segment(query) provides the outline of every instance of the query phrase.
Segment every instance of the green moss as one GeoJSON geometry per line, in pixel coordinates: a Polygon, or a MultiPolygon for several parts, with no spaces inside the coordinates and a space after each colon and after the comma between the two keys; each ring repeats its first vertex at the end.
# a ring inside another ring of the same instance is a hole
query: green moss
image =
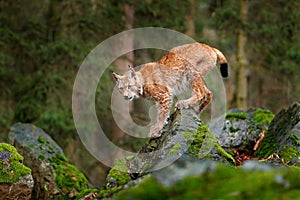
{"type": "Polygon", "coordinates": [[[105,189],[107,188],[101,188],[97,196],[98,198],[103,199],[101,198],[110,196],[119,191],[124,187],[122,186],[116,186],[118,187],[111,188],[105,189]]]}
{"type": "MultiPolygon", "coordinates": [[[[266,136],[262,142],[259,148],[255,153],[258,157],[259,159],[264,158],[266,158],[273,153],[278,153],[278,143],[272,138],[274,137],[270,137],[266,136]],[[276,152],[273,151],[277,150],[276,151],[276,152]]],[[[268,135],[268,132],[267,133],[268,135]]]]}
{"type": "Polygon", "coordinates": [[[30,174],[31,173],[31,169],[22,164],[23,158],[17,151],[16,148],[11,145],[4,143],[0,143],[0,153],[2,153],[2,159],[0,159],[0,183],[14,183],[18,181],[21,176],[26,176],[30,174]],[[5,154],[7,155],[5,157],[4,153],[5,154]]]}
{"type": "MultiPolygon", "coordinates": [[[[282,117],[271,123],[270,122],[274,117],[274,116],[270,111],[260,110],[262,109],[257,109],[255,117],[256,119],[256,123],[261,124],[263,124],[270,123],[270,127],[269,127],[265,137],[262,142],[259,148],[255,153],[260,159],[262,158],[266,158],[273,153],[281,154],[281,152],[279,152],[279,143],[280,142],[275,139],[280,135],[289,134],[284,131],[285,129],[289,124],[286,117],[282,117]]],[[[289,137],[295,144],[296,145],[300,144],[298,137],[294,135],[290,135],[289,137]]],[[[286,155],[286,153],[283,154],[286,155]]]]}
{"type": "Polygon", "coordinates": [[[289,140],[290,138],[294,144],[298,146],[300,146],[300,141],[299,137],[293,134],[289,136],[289,140]]]}
{"type": "Polygon", "coordinates": [[[188,143],[193,141],[194,140],[194,136],[196,133],[197,132],[183,131],[182,130],[181,134],[184,139],[185,142],[188,143]]]}
{"type": "Polygon", "coordinates": [[[215,137],[206,125],[200,124],[197,131],[194,133],[190,133],[190,135],[188,135],[186,131],[183,135],[186,139],[191,140],[192,137],[192,143],[189,145],[188,150],[188,154],[193,157],[201,158],[205,158],[209,155],[208,152],[212,149],[214,148],[216,152],[226,160],[227,160],[232,163],[236,163],[235,162],[234,158],[223,149],[218,143],[215,137]]]}
{"type": "Polygon", "coordinates": [[[115,161],[114,167],[111,169],[110,170],[107,176],[107,180],[106,181],[104,187],[101,188],[97,197],[100,198],[111,196],[113,194],[123,189],[124,185],[128,183],[131,179],[131,178],[127,172],[128,172],[127,163],[130,161],[135,159],[135,157],[133,156],[128,156],[123,158],[122,158],[115,161]]]}
{"type": "Polygon", "coordinates": [[[127,157],[116,160],[115,163],[114,167],[110,170],[107,176],[107,180],[104,187],[100,190],[99,197],[104,197],[108,195],[110,195],[122,189],[124,185],[130,181],[131,179],[127,172],[127,161],[135,158],[131,156],[129,157],[127,157]]]}
{"type": "Polygon", "coordinates": [[[88,190],[89,192],[90,188],[88,186],[88,182],[85,176],[73,165],[67,162],[65,157],[61,155],[57,155],[57,157],[48,158],[53,165],[56,173],[55,182],[59,189],[61,190],[62,194],[61,199],[70,199],[70,194],[75,191],[74,199],[79,193],[88,190]]]}
{"type": "Polygon", "coordinates": [[[248,116],[248,114],[243,112],[239,112],[235,113],[229,112],[231,113],[227,113],[226,118],[227,119],[235,119],[233,118],[242,119],[246,119],[248,116]]]}
{"type": "Polygon", "coordinates": [[[168,153],[169,156],[176,155],[178,155],[178,152],[181,147],[181,143],[177,142],[178,143],[175,143],[168,153]]]}
{"type": "Polygon", "coordinates": [[[215,148],[216,148],[217,153],[219,154],[224,158],[230,162],[234,164],[236,163],[235,159],[233,157],[230,153],[227,153],[218,143],[215,148]]]}
{"type": "Polygon", "coordinates": [[[45,137],[39,136],[37,140],[38,140],[39,143],[44,144],[48,141],[44,138],[45,137]]]}
{"type": "Polygon", "coordinates": [[[255,114],[253,118],[253,121],[260,125],[269,124],[273,119],[275,115],[270,111],[258,108],[258,109],[255,110],[255,114]]]}
{"type": "Polygon", "coordinates": [[[283,158],[284,162],[286,163],[291,161],[295,158],[296,158],[300,159],[300,154],[296,148],[292,146],[286,145],[285,147],[284,145],[284,149],[280,152],[280,157],[283,158]]]}
{"type": "Polygon", "coordinates": [[[45,158],[45,156],[43,155],[39,155],[38,158],[42,160],[46,159],[45,158]]]}
{"type": "MultiPolygon", "coordinates": [[[[130,177],[126,172],[117,170],[117,169],[112,168],[109,173],[108,176],[109,177],[115,180],[118,185],[123,185],[129,182],[130,181],[130,177]]],[[[109,187],[108,185],[107,187],[109,187]]]]}
{"type": "Polygon", "coordinates": [[[86,189],[82,190],[79,194],[76,195],[76,200],[79,200],[83,198],[83,197],[92,193],[96,193],[96,195],[99,191],[100,190],[95,188],[93,189],[86,189]]]}
{"type": "Polygon", "coordinates": [[[114,166],[109,172],[108,177],[113,179],[119,185],[123,185],[130,181],[130,177],[127,172],[127,161],[133,159],[133,157],[124,157],[126,158],[119,159],[115,161],[115,165],[114,166]]]}
{"type": "Polygon", "coordinates": [[[231,199],[235,200],[252,199],[264,199],[268,200],[279,199],[294,199],[299,197],[300,193],[299,178],[300,180],[300,170],[296,169],[261,171],[246,171],[240,168],[236,168],[219,164],[215,170],[192,177],[187,177],[174,185],[169,187],[166,187],[160,184],[152,177],[150,177],[144,180],[137,186],[121,192],[114,196],[114,199],[147,199],[151,200],[158,199],[170,199],[174,200],[189,199],[231,199]]]}
{"type": "Polygon", "coordinates": [[[167,199],[168,197],[168,189],[163,186],[157,183],[155,179],[154,178],[150,176],[150,177],[145,178],[139,185],[138,187],[134,187],[128,190],[123,191],[121,192],[113,198],[120,199],[137,199],[150,200],[163,199],[167,199]]]}
{"type": "Polygon", "coordinates": [[[127,164],[128,160],[130,160],[134,158],[135,157],[129,156],[131,157],[126,157],[119,159],[116,160],[113,168],[114,169],[119,170],[117,171],[127,172],[127,164]]]}
{"type": "Polygon", "coordinates": [[[239,131],[240,129],[239,128],[235,128],[232,126],[229,128],[231,130],[229,131],[233,133],[239,131]]]}

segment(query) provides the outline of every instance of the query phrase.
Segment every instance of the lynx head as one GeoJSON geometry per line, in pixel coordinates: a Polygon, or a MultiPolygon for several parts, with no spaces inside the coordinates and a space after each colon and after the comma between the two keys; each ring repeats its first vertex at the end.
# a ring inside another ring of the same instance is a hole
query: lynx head
{"type": "Polygon", "coordinates": [[[114,72],[112,74],[116,81],[118,90],[123,96],[126,100],[134,100],[132,99],[137,98],[141,95],[143,95],[143,86],[141,81],[137,75],[134,69],[130,66],[129,67],[129,71],[128,71],[123,75],[119,75],[114,72]]]}

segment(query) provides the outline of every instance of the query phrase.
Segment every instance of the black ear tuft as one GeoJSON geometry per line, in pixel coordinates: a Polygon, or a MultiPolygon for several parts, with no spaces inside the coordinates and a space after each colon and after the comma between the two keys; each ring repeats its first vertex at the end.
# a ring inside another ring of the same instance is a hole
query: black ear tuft
{"type": "Polygon", "coordinates": [[[120,76],[114,72],[112,72],[112,75],[116,81],[118,80],[120,76]]]}
{"type": "Polygon", "coordinates": [[[224,76],[224,78],[228,77],[229,73],[228,72],[228,63],[221,63],[220,66],[220,71],[223,78],[224,76]]]}

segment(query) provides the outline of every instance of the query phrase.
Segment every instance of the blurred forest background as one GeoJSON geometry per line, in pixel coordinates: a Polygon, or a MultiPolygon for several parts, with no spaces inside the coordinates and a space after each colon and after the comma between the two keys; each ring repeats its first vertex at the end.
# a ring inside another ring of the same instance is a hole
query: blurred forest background
{"type": "MultiPolygon", "coordinates": [[[[196,40],[213,46],[221,50],[229,60],[230,68],[230,77],[225,81],[228,101],[228,108],[239,108],[245,110],[252,107],[265,107],[276,113],[283,107],[288,106],[295,101],[300,101],[300,1],[290,0],[184,0],[147,0],[143,1],[133,0],[41,0],[27,1],[23,0],[0,0],[0,85],[1,89],[0,98],[0,141],[7,142],[7,136],[10,126],[16,122],[33,123],[42,128],[53,137],[64,150],[70,160],[82,170],[94,184],[101,185],[107,168],[93,159],[82,146],[76,132],[72,118],[71,101],[73,84],[81,62],[94,47],[107,38],[122,31],[139,27],[164,27],[185,33],[196,40]]],[[[115,83],[108,71],[103,78],[105,83],[98,87],[97,92],[96,107],[99,120],[110,138],[115,142],[122,141],[121,145],[132,145],[133,150],[135,144],[126,139],[120,140],[111,115],[110,104],[110,95],[115,83]]],[[[114,64],[113,68],[120,72],[126,68],[128,64],[136,65],[145,61],[156,60],[161,56],[147,51],[129,53],[114,64]]],[[[124,41],[124,45],[130,45],[130,41],[124,41]]]]}

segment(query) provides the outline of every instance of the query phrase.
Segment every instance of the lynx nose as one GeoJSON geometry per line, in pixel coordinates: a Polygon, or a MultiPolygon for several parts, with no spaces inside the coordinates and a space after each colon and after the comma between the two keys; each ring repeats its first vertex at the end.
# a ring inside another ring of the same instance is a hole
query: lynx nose
{"type": "Polygon", "coordinates": [[[133,97],[132,96],[124,96],[125,100],[131,100],[129,101],[133,100],[133,97]]]}

